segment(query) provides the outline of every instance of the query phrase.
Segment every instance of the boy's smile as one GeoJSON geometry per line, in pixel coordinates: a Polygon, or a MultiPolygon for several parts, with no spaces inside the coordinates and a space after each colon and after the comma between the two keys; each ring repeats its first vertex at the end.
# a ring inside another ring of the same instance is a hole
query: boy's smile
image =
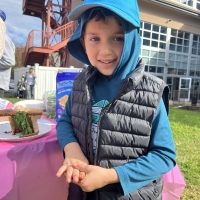
{"type": "Polygon", "coordinates": [[[98,20],[94,18],[87,23],[86,26],[84,35],[83,40],[83,44],[86,51],[86,53],[90,62],[98,71],[107,76],[112,75],[120,59],[120,58],[124,43],[124,36],[122,28],[117,20],[113,17],[107,17],[105,20],[101,19],[102,20],[98,20]]]}

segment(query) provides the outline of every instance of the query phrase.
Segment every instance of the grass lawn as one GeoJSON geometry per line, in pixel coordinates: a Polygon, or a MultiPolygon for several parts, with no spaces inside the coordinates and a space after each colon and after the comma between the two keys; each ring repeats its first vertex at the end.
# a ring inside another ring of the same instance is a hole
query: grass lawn
{"type": "Polygon", "coordinates": [[[19,101],[25,100],[26,99],[14,98],[6,98],[6,99],[14,104],[15,103],[19,101]]]}
{"type": "Polygon", "coordinates": [[[175,108],[171,108],[169,114],[170,120],[175,142],[177,154],[177,162],[185,179],[187,185],[182,196],[181,200],[199,200],[200,198],[200,141],[200,112],[191,111],[180,109],[175,108]]]}

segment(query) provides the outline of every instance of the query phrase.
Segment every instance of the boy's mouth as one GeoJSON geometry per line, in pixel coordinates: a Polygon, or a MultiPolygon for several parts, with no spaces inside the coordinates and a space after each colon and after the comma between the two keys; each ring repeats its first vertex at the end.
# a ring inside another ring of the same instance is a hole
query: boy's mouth
{"type": "Polygon", "coordinates": [[[104,64],[111,64],[115,62],[115,60],[100,60],[98,61],[104,64]]]}

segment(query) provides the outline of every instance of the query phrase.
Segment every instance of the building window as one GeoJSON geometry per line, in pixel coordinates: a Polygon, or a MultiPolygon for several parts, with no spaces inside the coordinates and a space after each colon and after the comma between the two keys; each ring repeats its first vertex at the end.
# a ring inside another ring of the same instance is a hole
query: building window
{"type": "Polygon", "coordinates": [[[182,75],[186,75],[187,71],[187,68],[188,56],[180,54],[169,53],[168,68],[168,74],[182,75]]]}
{"type": "Polygon", "coordinates": [[[164,68],[162,67],[157,67],[157,73],[164,73],[164,68]]]}
{"type": "Polygon", "coordinates": [[[195,0],[197,1],[191,0],[174,0],[180,3],[184,4],[197,9],[200,10],[200,0],[195,0]]]}
{"type": "Polygon", "coordinates": [[[171,29],[171,33],[169,49],[172,51],[175,51],[184,53],[188,53],[189,51],[189,39],[190,35],[189,33],[174,29],[171,29]]]}
{"type": "Polygon", "coordinates": [[[168,74],[177,74],[177,70],[174,68],[168,68],[168,74]]]}
{"type": "Polygon", "coordinates": [[[200,77],[200,56],[193,56],[191,57],[190,68],[190,76],[196,77],[200,77]]]}
{"type": "Polygon", "coordinates": [[[143,37],[146,38],[150,38],[151,37],[151,33],[146,31],[144,31],[143,37]]]}
{"type": "Polygon", "coordinates": [[[200,9],[200,0],[197,0],[197,5],[196,7],[199,11],[200,9]]]}
{"type": "Polygon", "coordinates": [[[154,66],[149,66],[149,72],[156,73],[156,67],[154,66]]]}
{"type": "Polygon", "coordinates": [[[192,54],[196,55],[200,55],[200,35],[193,34],[195,35],[193,35],[192,50],[192,54]]]}
{"type": "Polygon", "coordinates": [[[144,22],[142,22],[141,25],[141,30],[140,32],[142,40],[142,44],[145,46],[148,46],[153,47],[159,49],[164,49],[166,48],[167,32],[167,28],[162,26],[157,25],[144,22]]]}
{"type": "Polygon", "coordinates": [[[193,0],[174,0],[176,1],[189,6],[193,6],[193,0]]]}
{"type": "Polygon", "coordinates": [[[144,39],[143,41],[143,45],[146,46],[150,46],[150,40],[148,40],[144,39]]]}
{"type": "Polygon", "coordinates": [[[144,29],[151,31],[151,24],[147,23],[144,23],[144,29]]]}
{"type": "Polygon", "coordinates": [[[142,49],[141,51],[141,55],[143,60],[143,62],[145,66],[145,71],[153,73],[163,74],[164,73],[165,61],[165,52],[157,51],[156,51],[152,49],[150,50],[146,49],[142,49]]]}

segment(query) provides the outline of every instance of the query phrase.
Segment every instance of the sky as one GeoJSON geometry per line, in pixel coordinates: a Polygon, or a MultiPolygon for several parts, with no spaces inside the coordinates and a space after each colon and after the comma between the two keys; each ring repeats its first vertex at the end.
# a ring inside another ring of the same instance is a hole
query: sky
{"type": "Polygon", "coordinates": [[[41,20],[40,18],[28,16],[23,14],[22,6],[23,0],[0,0],[0,9],[4,11],[5,12],[7,17],[6,19],[6,23],[7,33],[13,41],[14,42],[16,46],[24,46],[26,45],[26,41],[28,37],[29,32],[30,32],[35,29],[40,30],[41,30],[41,20]]]}

